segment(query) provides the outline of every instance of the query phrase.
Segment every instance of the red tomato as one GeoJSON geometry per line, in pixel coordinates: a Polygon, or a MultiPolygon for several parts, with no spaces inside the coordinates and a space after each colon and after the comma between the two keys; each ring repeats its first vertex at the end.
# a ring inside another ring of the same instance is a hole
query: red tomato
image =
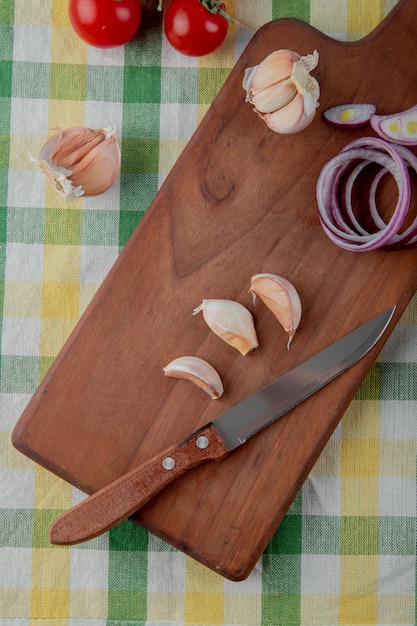
{"type": "Polygon", "coordinates": [[[132,39],[138,29],[141,19],[141,7],[140,0],[69,0],[68,10],[71,23],[75,31],[83,41],[93,46],[101,48],[108,48],[122,45],[132,39]]]}
{"type": "MultiPolygon", "coordinates": [[[[216,7],[216,2],[211,0],[172,0],[166,11],[164,22],[164,29],[167,39],[174,48],[185,55],[194,56],[202,56],[214,51],[223,43],[228,31],[228,20],[217,9],[210,10],[203,4],[216,7]]],[[[224,11],[224,5],[220,6],[224,11]]]]}

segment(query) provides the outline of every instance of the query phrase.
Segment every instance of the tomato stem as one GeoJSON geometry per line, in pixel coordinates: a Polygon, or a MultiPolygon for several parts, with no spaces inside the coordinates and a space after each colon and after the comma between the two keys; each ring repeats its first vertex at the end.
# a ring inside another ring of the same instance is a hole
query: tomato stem
{"type": "Polygon", "coordinates": [[[222,0],[199,0],[204,7],[211,13],[215,14],[219,13],[221,15],[226,19],[233,24],[234,22],[232,18],[224,9],[224,5],[222,0]]]}

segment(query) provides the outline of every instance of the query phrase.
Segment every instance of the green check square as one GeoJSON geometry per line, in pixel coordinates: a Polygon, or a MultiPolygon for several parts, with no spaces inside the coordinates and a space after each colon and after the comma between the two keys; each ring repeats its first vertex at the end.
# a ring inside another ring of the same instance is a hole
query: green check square
{"type": "Polygon", "coordinates": [[[381,368],[380,363],[374,363],[369,372],[362,383],[355,396],[356,399],[361,400],[380,400],[381,380],[381,368]]]}
{"type": "Polygon", "coordinates": [[[49,97],[53,100],[63,100],[82,101],[86,100],[87,84],[87,69],[84,65],[53,63],[50,66],[50,90],[49,97]]]}
{"type": "Polygon", "coordinates": [[[45,213],[44,243],[55,245],[79,245],[81,238],[81,230],[82,216],[81,211],[77,210],[56,208],[46,208],[45,213]]]}
{"type": "Polygon", "coordinates": [[[0,509],[0,527],[2,531],[2,547],[25,548],[23,547],[32,548],[34,510],[30,509],[0,509]],[[15,532],[18,527],[19,531],[15,532]]]}
{"type": "Polygon", "coordinates": [[[14,5],[14,1],[4,1],[0,3],[0,22],[8,24],[13,24],[14,20],[14,12],[15,8],[14,5]]]}
{"type": "Polygon", "coordinates": [[[157,193],[158,187],[158,176],[155,174],[123,174],[121,180],[121,196],[120,207],[122,211],[139,211],[143,213],[149,206],[157,193]]]}
{"type": "MultiPolygon", "coordinates": [[[[7,146],[9,146],[9,140],[8,136],[10,131],[10,127],[11,105],[10,96],[6,97],[0,97],[0,133],[7,136],[7,146]]],[[[10,93],[11,91],[11,86],[9,85],[10,93]]],[[[1,66],[0,69],[1,72],[1,66]]]]}
{"type": "MultiPolygon", "coordinates": [[[[0,274],[3,278],[4,274],[6,265],[6,246],[4,245],[0,245],[0,274]]],[[[4,291],[1,288],[0,292],[1,302],[3,302],[4,291]]]]}
{"type": "Polygon", "coordinates": [[[266,551],[271,554],[301,554],[302,548],[302,516],[296,515],[286,515],[274,535],[267,547],[266,551]]]}
{"type": "Polygon", "coordinates": [[[33,394],[38,386],[38,372],[39,368],[38,363],[38,357],[32,356],[25,356],[3,355],[1,362],[1,377],[0,392],[5,393],[26,393],[33,394]]]}
{"type": "Polygon", "coordinates": [[[198,80],[198,68],[188,68],[164,67],[162,71],[161,98],[161,103],[174,103],[195,104],[195,94],[197,90],[198,80]]]}
{"type": "Polygon", "coordinates": [[[121,553],[128,551],[139,552],[146,552],[148,548],[148,533],[141,527],[128,520],[126,520],[109,531],[109,550],[121,553]]]}
{"type": "Polygon", "coordinates": [[[374,516],[343,516],[340,523],[341,535],[341,554],[346,555],[378,555],[378,518],[374,516]]]}
{"type": "Polygon", "coordinates": [[[296,593],[283,593],[269,594],[262,594],[262,626],[299,626],[301,614],[300,607],[300,595],[296,593]]]}
{"type": "Polygon", "coordinates": [[[124,59],[125,65],[138,67],[141,66],[161,66],[162,36],[162,30],[159,25],[155,11],[156,6],[153,0],[145,0],[142,4],[142,8],[141,25],[135,37],[125,45],[125,54],[124,59]]]}
{"type": "Polygon", "coordinates": [[[0,206],[0,244],[6,243],[7,241],[7,207],[5,206],[0,206]]]}
{"type": "Polygon", "coordinates": [[[297,0],[293,2],[282,2],[282,0],[272,0],[272,19],[276,19],[290,17],[310,22],[310,0],[297,0]]]}
{"type": "Polygon", "coordinates": [[[48,530],[50,525],[56,517],[58,517],[65,510],[55,509],[34,509],[33,532],[33,547],[40,548],[50,548],[51,546],[48,539],[48,530]]]}
{"type": "Polygon", "coordinates": [[[381,363],[381,392],[380,396],[382,400],[413,401],[417,399],[417,363],[381,363]]]}
{"type": "MultiPolygon", "coordinates": [[[[9,156],[10,142],[9,135],[3,133],[0,137],[0,169],[4,170],[8,170],[9,160],[9,156]]],[[[4,189],[3,185],[3,181],[1,181],[1,188],[0,193],[4,189]]]]}
{"type": "Polygon", "coordinates": [[[340,517],[336,516],[324,516],[308,515],[303,518],[303,552],[310,554],[340,554],[340,517]]]}
{"type": "MultiPolygon", "coordinates": [[[[12,94],[11,88],[12,82],[12,68],[13,66],[11,60],[0,60],[0,78],[1,76],[0,85],[0,98],[10,98],[12,94]]],[[[3,116],[5,113],[4,102],[1,102],[1,118],[3,122],[3,116]]]]}
{"type": "Polygon", "coordinates": [[[0,35],[1,39],[0,54],[0,59],[11,60],[13,55],[13,28],[12,24],[8,24],[0,23],[0,35]]]}
{"type": "Polygon", "coordinates": [[[269,554],[265,552],[262,558],[264,575],[262,583],[263,593],[272,595],[287,594],[295,594],[300,591],[301,579],[301,556],[292,554],[269,554]]]}
{"type": "Polygon", "coordinates": [[[143,67],[138,67],[126,66],[124,73],[124,94],[123,98],[125,103],[134,102],[159,103],[160,99],[161,68],[149,66],[143,67]]]}
{"type": "Polygon", "coordinates": [[[121,592],[138,592],[146,589],[147,581],[147,552],[140,552],[123,550],[122,552],[116,552],[112,549],[109,556],[109,578],[108,582],[110,590],[121,592]]]}
{"type": "Polygon", "coordinates": [[[378,550],[379,554],[390,555],[415,555],[416,543],[417,521],[415,517],[380,517],[378,520],[378,550]]]}
{"type": "Polygon", "coordinates": [[[219,91],[230,72],[230,68],[217,68],[215,71],[211,68],[200,68],[198,74],[198,104],[211,104],[214,99],[217,95],[219,91]]]}
{"type": "Polygon", "coordinates": [[[19,208],[9,207],[7,218],[7,238],[9,242],[26,243],[44,243],[44,209],[40,208],[19,208]]]}
{"type": "Polygon", "coordinates": [[[39,370],[38,375],[39,383],[40,383],[46,374],[53,362],[55,358],[54,356],[41,356],[39,360],[39,370]]]}
{"type": "MultiPolygon", "coordinates": [[[[90,101],[119,102],[123,91],[123,68],[111,66],[88,66],[86,76],[86,99],[90,101]]],[[[109,124],[114,120],[109,120],[109,124]]]]}
{"type": "Polygon", "coordinates": [[[20,62],[14,61],[13,66],[13,85],[12,87],[13,97],[18,98],[47,99],[49,95],[49,65],[45,63],[20,62]]]}
{"type": "Polygon", "coordinates": [[[158,174],[159,168],[159,140],[155,139],[139,138],[131,138],[127,137],[122,139],[121,146],[121,167],[123,174],[130,173],[151,173],[158,174]]]}
{"type": "Polygon", "coordinates": [[[151,138],[159,141],[160,127],[160,105],[152,103],[126,103],[123,107],[123,138],[151,138]]]}
{"type": "Polygon", "coordinates": [[[119,248],[122,249],[125,245],[133,233],[143,215],[143,212],[137,211],[120,211],[119,236],[119,248]]]}
{"type": "Polygon", "coordinates": [[[7,167],[3,169],[0,169],[0,204],[5,206],[7,204],[8,184],[8,174],[7,167]]]}
{"type": "Polygon", "coordinates": [[[82,225],[81,244],[86,245],[111,245],[118,246],[119,212],[112,210],[105,210],[99,209],[97,210],[83,210],[82,215],[82,225]]]}
{"type": "Polygon", "coordinates": [[[108,594],[108,617],[110,621],[114,619],[116,624],[126,626],[131,624],[135,626],[140,626],[145,623],[147,615],[147,596],[146,591],[141,592],[117,591],[109,589],[108,594]]]}

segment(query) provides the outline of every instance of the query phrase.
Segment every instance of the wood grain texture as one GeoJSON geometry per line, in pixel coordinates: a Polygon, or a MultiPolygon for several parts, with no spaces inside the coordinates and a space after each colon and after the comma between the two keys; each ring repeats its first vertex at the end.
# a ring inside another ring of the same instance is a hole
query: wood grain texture
{"type": "MultiPolygon", "coordinates": [[[[417,102],[417,88],[411,59],[417,54],[417,5],[414,0],[401,0],[385,21],[363,41],[343,44],[294,19],[268,23],[255,34],[123,251],[27,407],[13,432],[13,443],[21,452],[90,494],[208,422],[266,384],[393,304],[397,304],[396,321],[416,290],[417,251],[350,253],[335,247],[321,231],[315,203],[315,185],[321,166],[352,138],[373,133],[369,128],[349,132],[327,126],[319,112],[333,105],[351,101],[376,102],[379,114],[405,109],[417,102]],[[289,48],[305,55],[317,49],[321,58],[315,74],[321,84],[321,108],[310,128],[295,136],[273,134],[245,102],[241,84],[244,71],[277,48],[289,48]],[[191,315],[203,298],[231,298],[244,303],[254,314],[260,347],[244,358],[210,332],[201,317],[191,315]],[[264,271],[282,274],[296,285],[304,307],[303,318],[289,352],[286,348],[286,336],[269,311],[259,304],[253,306],[248,291],[251,274],[264,271]],[[226,392],[215,402],[189,382],[164,378],[161,368],[174,358],[188,353],[208,360],[221,374],[226,392]]],[[[207,464],[183,476],[145,505],[133,520],[231,581],[247,578],[378,354],[375,349],[361,362],[220,463],[207,464]]],[[[392,202],[391,186],[387,185],[384,201],[392,202]]]]}

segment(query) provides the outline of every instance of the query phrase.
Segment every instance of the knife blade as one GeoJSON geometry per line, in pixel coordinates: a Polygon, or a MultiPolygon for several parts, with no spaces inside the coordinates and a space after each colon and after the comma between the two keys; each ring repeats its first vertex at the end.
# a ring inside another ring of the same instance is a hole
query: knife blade
{"type": "Polygon", "coordinates": [[[312,395],[357,362],[374,347],[390,323],[396,307],[393,306],[288,372],[193,433],[183,441],[164,450],[145,463],[137,467],[91,495],[58,517],[51,525],[49,531],[49,540],[52,544],[70,545],[91,539],[108,530],[130,516],[165,487],[186,472],[205,462],[221,460],[253,436],[312,395]]]}

